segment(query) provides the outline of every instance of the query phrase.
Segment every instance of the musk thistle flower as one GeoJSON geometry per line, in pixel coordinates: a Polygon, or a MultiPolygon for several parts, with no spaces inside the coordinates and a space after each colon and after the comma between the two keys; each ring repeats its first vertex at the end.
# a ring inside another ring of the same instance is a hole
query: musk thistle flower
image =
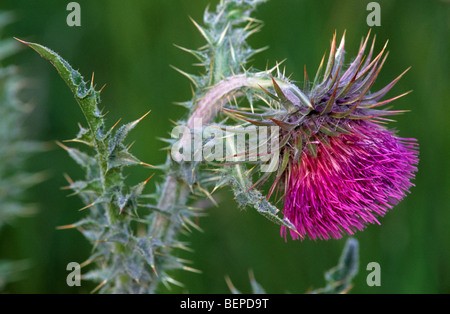
{"type": "Polygon", "coordinates": [[[374,40],[367,56],[364,56],[370,33],[361,43],[358,55],[344,71],[344,55],[345,33],[337,48],[334,34],[327,64],[324,70],[324,55],[314,80],[310,82],[305,69],[305,82],[301,90],[281,76],[276,79],[272,77],[274,93],[263,89],[274,101],[263,115],[234,110],[231,114],[256,125],[279,125],[279,165],[275,176],[262,175],[255,186],[261,186],[272,177],[273,181],[268,193],[269,198],[276,190],[284,204],[283,215],[295,226],[294,230],[281,226],[281,234],[286,238],[288,231],[293,239],[308,237],[312,239],[341,238],[345,233],[352,234],[370,224],[379,222],[377,217],[382,216],[403,198],[411,186],[418,161],[417,140],[397,137],[394,132],[381,125],[390,120],[385,117],[403,112],[378,108],[406,94],[386,100],[381,100],[406,71],[379,91],[369,92],[386,59],[385,48],[373,58],[374,40]]]}

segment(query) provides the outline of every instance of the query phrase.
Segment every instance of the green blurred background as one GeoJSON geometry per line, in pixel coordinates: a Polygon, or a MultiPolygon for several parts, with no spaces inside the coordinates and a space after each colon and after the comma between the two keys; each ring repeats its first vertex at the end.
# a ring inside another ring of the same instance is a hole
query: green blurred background
{"type": "MultiPolygon", "coordinates": [[[[412,193],[381,220],[382,226],[373,225],[355,235],[360,242],[360,270],[351,293],[450,293],[449,128],[450,108],[449,83],[450,57],[450,2],[435,0],[378,0],[381,7],[381,26],[371,29],[377,37],[377,52],[389,38],[389,56],[374,88],[383,87],[408,67],[413,67],[388,95],[392,97],[412,89],[413,93],[395,102],[396,109],[410,109],[409,113],[397,117],[390,127],[398,129],[400,136],[418,138],[420,145],[420,164],[412,193]],[[381,265],[381,287],[369,287],[366,283],[366,264],[375,261],[381,265]]],[[[188,16],[201,22],[204,9],[208,4],[214,10],[217,0],[134,0],[126,2],[116,0],[78,1],[81,7],[81,27],[69,27],[66,23],[68,1],[1,0],[0,10],[13,10],[17,17],[16,22],[6,28],[3,37],[15,37],[43,44],[59,53],[88,79],[94,71],[98,88],[107,83],[102,100],[110,126],[120,118],[125,122],[136,119],[151,109],[151,113],[130,136],[130,141],[134,140],[133,153],[143,161],[154,164],[164,163],[166,155],[160,149],[165,145],[156,138],[168,136],[172,126],[168,119],[177,120],[187,113],[171,103],[190,99],[190,83],[168,65],[173,65],[189,72],[195,72],[194,59],[174,47],[173,43],[190,48],[197,48],[204,43],[188,16]]],[[[174,275],[186,287],[163,292],[229,293],[224,277],[229,276],[236,287],[244,292],[250,292],[248,273],[250,268],[268,293],[301,293],[324,285],[323,272],[336,264],[345,241],[285,241],[280,236],[278,227],[250,209],[243,211],[237,208],[228,191],[222,191],[220,207],[208,209],[209,216],[199,219],[204,233],[195,231],[184,239],[191,243],[194,253],[180,252],[180,256],[193,261],[192,267],[202,270],[202,274],[182,272],[174,275]]],[[[34,171],[49,169],[51,178],[32,189],[27,198],[38,205],[40,211],[33,217],[20,220],[0,233],[0,257],[14,259],[28,259],[33,263],[22,280],[8,286],[6,292],[19,293],[87,293],[94,287],[84,281],[81,287],[67,287],[66,282],[66,265],[73,261],[81,263],[89,256],[90,246],[76,230],[55,230],[57,226],[74,222],[84,215],[76,210],[83,205],[76,197],[68,198],[60,187],[66,184],[63,172],[75,179],[81,176],[80,170],[64,151],[56,147],[31,159],[28,167],[34,171]]],[[[305,63],[310,75],[315,71],[336,29],[338,37],[346,30],[347,62],[355,55],[361,39],[368,33],[366,0],[270,0],[258,9],[255,17],[266,22],[262,31],[249,39],[254,48],[269,45],[269,49],[254,58],[253,66],[262,69],[284,59],[287,73],[293,73],[292,79],[302,82],[305,63]]],[[[24,49],[7,62],[21,65],[23,75],[30,79],[34,87],[35,110],[28,120],[27,127],[31,138],[52,142],[72,138],[78,131],[77,123],[85,121],[69,90],[51,66],[30,49],[24,49]]],[[[130,180],[148,178],[152,170],[129,170],[130,180]]]]}

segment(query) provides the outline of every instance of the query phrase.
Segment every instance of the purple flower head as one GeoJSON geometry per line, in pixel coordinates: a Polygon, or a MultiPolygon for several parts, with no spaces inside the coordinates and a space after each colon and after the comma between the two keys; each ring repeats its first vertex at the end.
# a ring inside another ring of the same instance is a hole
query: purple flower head
{"type": "MultiPolygon", "coordinates": [[[[386,45],[377,56],[373,56],[374,40],[367,56],[364,56],[370,33],[361,43],[358,54],[348,67],[344,69],[344,53],[345,35],[337,48],[334,35],[326,67],[323,58],[314,80],[310,81],[305,70],[305,81],[302,90],[291,84],[279,84],[281,80],[272,78],[274,93],[263,89],[270,97],[280,104],[278,113],[261,115],[266,120],[260,121],[244,120],[259,125],[276,125],[280,127],[279,137],[280,149],[279,167],[268,193],[268,198],[276,191],[284,202],[283,215],[295,226],[296,231],[281,227],[281,233],[285,238],[289,231],[293,239],[304,238],[318,239],[340,238],[345,234],[352,234],[370,224],[379,222],[377,218],[383,215],[403,198],[411,187],[418,162],[418,147],[415,139],[403,139],[382,125],[390,120],[386,116],[402,113],[379,108],[406,94],[386,100],[381,100],[406,71],[379,91],[369,92],[387,57],[384,53],[386,45]]],[[[255,186],[260,186],[269,180],[268,176],[264,176],[264,180],[259,180],[255,186]]]]}
{"type": "MultiPolygon", "coordinates": [[[[294,162],[290,165],[287,175],[287,181],[284,214],[296,227],[298,233],[291,231],[291,236],[295,239],[306,235],[312,239],[341,238],[344,233],[352,234],[358,230],[362,230],[367,224],[374,223],[380,224],[376,216],[382,216],[405,196],[406,192],[413,184],[409,181],[414,177],[413,173],[418,169],[414,166],[418,161],[417,156],[416,143],[414,139],[404,139],[396,137],[393,132],[382,128],[378,125],[369,121],[354,121],[345,126],[349,133],[330,138],[328,145],[319,145],[315,157],[307,153],[303,154],[299,162],[294,162]]],[[[286,236],[287,230],[283,226],[281,233],[286,236]]]]}

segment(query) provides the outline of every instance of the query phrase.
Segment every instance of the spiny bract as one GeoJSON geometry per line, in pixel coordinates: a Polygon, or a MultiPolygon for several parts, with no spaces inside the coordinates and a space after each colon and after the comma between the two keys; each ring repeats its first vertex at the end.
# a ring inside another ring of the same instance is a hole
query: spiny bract
{"type": "MultiPolygon", "coordinates": [[[[362,41],[356,59],[343,71],[345,33],[337,49],[335,34],[332,41],[330,55],[324,72],[324,57],[314,79],[311,83],[306,73],[303,90],[294,85],[281,87],[273,77],[274,93],[263,89],[276,103],[267,109],[266,114],[251,114],[245,111],[233,110],[233,115],[253,124],[279,127],[279,167],[268,194],[269,198],[274,191],[284,190],[281,197],[284,201],[283,215],[297,228],[289,231],[294,239],[308,237],[312,239],[341,238],[344,233],[352,234],[357,230],[362,230],[368,223],[379,223],[376,217],[385,215],[386,211],[401,200],[412,185],[411,180],[417,170],[418,153],[416,140],[400,138],[380,124],[389,120],[383,116],[402,113],[378,108],[406,94],[382,101],[383,96],[390,90],[406,71],[381,90],[371,93],[369,91],[386,59],[385,48],[373,59],[374,39],[367,57],[363,56],[370,34],[362,41]],[[255,116],[265,118],[256,122],[255,116]]],[[[258,187],[268,181],[270,176],[266,174],[257,183],[258,187]]],[[[288,229],[283,225],[280,232],[286,237],[288,229]]]]}

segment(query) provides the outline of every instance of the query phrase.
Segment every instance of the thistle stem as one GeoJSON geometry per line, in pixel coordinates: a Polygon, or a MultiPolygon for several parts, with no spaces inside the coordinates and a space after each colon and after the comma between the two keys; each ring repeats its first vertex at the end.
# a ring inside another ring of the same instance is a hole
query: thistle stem
{"type": "MultiPolygon", "coordinates": [[[[261,90],[261,87],[268,87],[273,85],[272,80],[261,78],[262,75],[268,73],[262,73],[255,75],[241,74],[226,78],[208,90],[188,119],[185,125],[189,128],[194,128],[194,123],[195,119],[201,119],[203,125],[212,121],[220,110],[222,106],[229,102],[229,99],[239,94],[242,88],[247,88],[261,90]]],[[[157,213],[152,225],[151,232],[151,236],[161,239],[165,243],[173,243],[178,233],[180,226],[172,216],[176,214],[178,208],[185,207],[191,190],[186,179],[178,178],[169,174],[165,179],[157,206],[163,213],[157,213]]],[[[288,81],[277,80],[282,87],[290,85],[288,81]]],[[[172,161],[170,156],[166,163],[166,167],[171,167],[172,161]]],[[[186,141],[187,137],[184,135],[180,142],[186,141]]],[[[160,265],[155,265],[164,268],[163,260],[160,265]]],[[[236,166],[238,171],[241,171],[240,166],[236,166]]],[[[240,173],[241,181],[243,180],[240,173]]]]}

